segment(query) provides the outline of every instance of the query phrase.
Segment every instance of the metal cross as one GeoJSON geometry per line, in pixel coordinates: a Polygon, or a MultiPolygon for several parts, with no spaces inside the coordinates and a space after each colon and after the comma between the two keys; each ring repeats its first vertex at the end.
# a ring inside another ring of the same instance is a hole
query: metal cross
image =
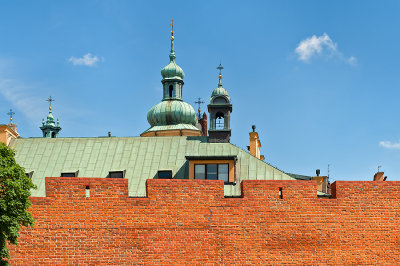
{"type": "Polygon", "coordinates": [[[11,111],[13,110],[11,108],[10,111],[6,114],[10,116],[10,123],[12,123],[13,117],[14,114],[15,116],[15,112],[11,111]]]}
{"type": "Polygon", "coordinates": [[[174,33],[173,26],[174,28],[174,22],[173,24],[174,20],[172,18],[171,21],[173,23],[170,24],[171,28],[171,33],[172,37],[174,33]]]}
{"type": "Polygon", "coordinates": [[[203,102],[199,96],[198,99],[198,100],[194,102],[194,103],[199,105],[198,109],[199,115],[200,117],[201,104],[205,103],[204,102],[204,100],[203,102]]]}
{"type": "Polygon", "coordinates": [[[218,67],[217,68],[219,71],[219,75],[222,75],[222,69],[224,69],[224,68],[221,63],[220,63],[218,67]]]}
{"type": "Polygon", "coordinates": [[[49,103],[49,109],[51,110],[52,101],[53,102],[56,100],[50,96],[46,101],[50,102],[49,103]]]}

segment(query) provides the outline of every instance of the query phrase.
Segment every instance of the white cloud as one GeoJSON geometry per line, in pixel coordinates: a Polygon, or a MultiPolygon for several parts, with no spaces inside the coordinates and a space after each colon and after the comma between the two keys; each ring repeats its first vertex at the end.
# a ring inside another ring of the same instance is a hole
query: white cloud
{"type": "Polygon", "coordinates": [[[298,60],[305,62],[309,62],[311,58],[315,57],[317,55],[326,55],[335,56],[342,60],[351,65],[356,65],[357,59],[353,56],[348,58],[344,57],[342,53],[337,49],[338,45],[328,36],[329,35],[325,33],[318,37],[314,35],[301,41],[296,48],[295,52],[298,56],[298,60]]]}
{"type": "Polygon", "coordinates": [[[398,142],[384,141],[380,141],[379,143],[379,147],[380,146],[384,148],[391,149],[400,149],[400,141],[398,142]]]}
{"type": "Polygon", "coordinates": [[[74,65],[82,65],[91,67],[96,66],[98,62],[103,61],[104,61],[104,59],[97,56],[94,56],[90,53],[88,53],[83,56],[84,57],[79,58],[73,57],[73,56],[68,59],[68,62],[70,62],[74,65]]]}
{"type": "Polygon", "coordinates": [[[25,116],[29,118],[29,120],[36,123],[42,119],[40,118],[43,114],[43,100],[34,95],[35,88],[26,86],[14,80],[10,79],[6,79],[0,78],[0,93],[7,101],[11,102],[14,107],[21,112],[25,116]]]}
{"type": "Polygon", "coordinates": [[[357,59],[353,56],[351,56],[351,57],[347,59],[347,62],[351,65],[357,65],[357,59]]]}

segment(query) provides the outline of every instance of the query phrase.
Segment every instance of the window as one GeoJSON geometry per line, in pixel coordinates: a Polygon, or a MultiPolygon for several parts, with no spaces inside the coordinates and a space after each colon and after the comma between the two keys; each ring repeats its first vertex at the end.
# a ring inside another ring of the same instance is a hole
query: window
{"type": "Polygon", "coordinates": [[[220,180],[224,180],[226,184],[227,183],[229,182],[229,175],[228,164],[218,164],[218,179],[220,180]]]}
{"type": "Polygon", "coordinates": [[[225,128],[225,124],[224,115],[222,112],[218,112],[216,115],[216,124],[215,128],[218,129],[223,129],[225,128]]]}
{"type": "Polygon", "coordinates": [[[229,169],[228,164],[195,164],[194,171],[194,178],[197,179],[218,180],[224,180],[225,184],[229,182],[229,169]]]}
{"type": "Polygon", "coordinates": [[[172,170],[159,170],[158,173],[158,178],[161,179],[171,179],[172,177],[172,170]]]}
{"type": "Polygon", "coordinates": [[[169,88],[169,97],[172,98],[173,96],[173,85],[170,85],[169,88]]]}
{"type": "Polygon", "coordinates": [[[78,177],[79,170],[76,171],[62,172],[60,176],[63,177],[78,177]]]}
{"type": "Polygon", "coordinates": [[[184,157],[188,160],[189,168],[189,179],[208,180],[224,180],[225,185],[236,185],[236,169],[237,155],[223,155],[215,156],[193,155],[187,155],[184,157]]]}
{"type": "Polygon", "coordinates": [[[206,165],[204,164],[196,164],[195,167],[195,177],[193,178],[198,179],[205,179],[206,167],[206,165]]]}
{"type": "Polygon", "coordinates": [[[61,177],[76,177],[76,175],[77,177],[76,172],[68,172],[66,173],[61,173],[61,177]]]}
{"type": "Polygon", "coordinates": [[[56,133],[54,132],[52,132],[51,135],[52,138],[55,138],[56,137],[56,133]]]}
{"type": "Polygon", "coordinates": [[[124,176],[124,171],[110,171],[109,174],[109,178],[123,178],[124,176]]]}

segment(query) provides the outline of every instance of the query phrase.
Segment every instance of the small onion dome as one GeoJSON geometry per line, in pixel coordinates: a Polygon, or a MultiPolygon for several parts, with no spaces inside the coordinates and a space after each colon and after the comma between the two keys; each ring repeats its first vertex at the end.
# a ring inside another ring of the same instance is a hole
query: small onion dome
{"type": "Polygon", "coordinates": [[[176,54],[172,53],[170,55],[170,61],[168,65],[164,67],[161,71],[161,76],[162,74],[163,79],[183,79],[184,77],[184,73],[181,67],[178,66],[175,61],[175,55],[176,54]]]}
{"type": "Polygon", "coordinates": [[[163,101],[159,103],[151,108],[147,115],[147,119],[151,127],[158,126],[166,125],[183,124],[189,124],[195,126],[197,122],[197,119],[195,111],[191,105],[185,102],[181,101],[174,100],[172,101],[163,101]]]}
{"type": "Polygon", "coordinates": [[[212,102],[214,101],[212,100],[218,97],[222,97],[221,96],[225,98],[230,102],[230,97],[227,91],[227,90],[222,87],[221,77],[220,77],[218,86],[217,88],[213,90],[210,100],[212,102]]]}
{"type": "Polygon", "coordinates": [[[46,124],[47,125],[55,126],[54,117],[51,111],[50,111],[47,117],[46,124]]]}

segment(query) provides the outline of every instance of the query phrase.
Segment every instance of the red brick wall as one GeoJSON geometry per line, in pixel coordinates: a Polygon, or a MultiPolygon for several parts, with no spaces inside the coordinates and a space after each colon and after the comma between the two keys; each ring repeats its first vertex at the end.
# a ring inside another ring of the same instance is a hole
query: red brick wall
{"type": "Polygon", "coordinates": [[[400,182],[337,182],[332,185],[333,199],[316,198],[316,181],[242,181],[243,198],[224,198],[223,181],[181,180],[147,180],[147,198],[128,198],[127,179],[81,178],[46,178],[46,198],[32,198],[31,210],[36,222],[34,228],[25,228],[21,233],[18,247],[10,246],[12,265],[30,264],[60,264],[75,263],[103,265],[116,264],[189,264],[193,263],[276,264],[368,264],[391,265],[400,264],[400,182]],[[90,186],[90,198],[85,197],[85,186],[90,186]],[[282,188],[283,199],[279,199],[279,188],[282,188]]]}

